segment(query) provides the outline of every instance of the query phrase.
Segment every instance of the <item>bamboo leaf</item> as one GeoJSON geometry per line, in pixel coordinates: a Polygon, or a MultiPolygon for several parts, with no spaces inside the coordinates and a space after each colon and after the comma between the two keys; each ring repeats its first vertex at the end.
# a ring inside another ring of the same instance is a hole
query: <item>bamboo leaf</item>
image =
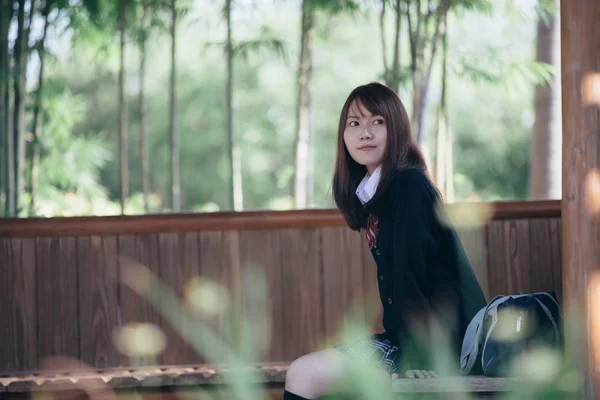
{"type": "Polygon", "coordinates": [[[256,54],[262,51],[267,51],[272,52],[279,56],[287,62],[284,43],[280,40],[275,38],[267,38],[263,39],[260,39],[237,42],[233,48],[233,56],[246,60],[250,54],[256,54]]]}

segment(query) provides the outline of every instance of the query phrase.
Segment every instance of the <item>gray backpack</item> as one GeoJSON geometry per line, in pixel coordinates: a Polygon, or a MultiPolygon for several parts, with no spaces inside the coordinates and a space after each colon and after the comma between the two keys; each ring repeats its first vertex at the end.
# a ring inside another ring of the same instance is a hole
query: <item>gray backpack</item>
{"type": "Polygon", "coordinates": [[[554,291],[528,294],[520,294],[505,296],[497,296],[475,315],[468,326],[463,340],[460,363],[460,371],[462,375],[473,374],[482,374],[488,376],[505,376],[509,374],[512,363],[523,351],[538,346],[547,346],[558,350],[563,346],[562,327],[562,317],[559,304],[554,291]]]}

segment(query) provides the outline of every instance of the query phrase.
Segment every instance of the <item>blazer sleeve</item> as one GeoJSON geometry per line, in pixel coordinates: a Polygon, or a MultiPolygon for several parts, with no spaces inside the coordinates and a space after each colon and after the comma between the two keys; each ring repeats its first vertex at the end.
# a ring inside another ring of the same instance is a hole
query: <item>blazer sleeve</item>
{"type": "Polygon", "coordinates": [[[440,226],[436,221],[436,197],[432,188],[427,187],[426,178],[421,179],[410,176],[392,186],[392,243],[393,247],[392,270],[394,285],[392,302],[394,315],[400,317],[399,326],[404,330],[416,330],[424,324],[432,307],[430,296],[432,288],[432,283],[429,278],[428,270],[431,258],[435,254],[441,238],[441,231],[440,226]]]}
{"type": "Polygon", "coordinates": [[[443,213],[443,205],[437,192],[424,176],[408,180],[394,191],[393,226],[393,274],[394,278],[393,313],[401,318],[398,322],[408,340],[413,340],[414,348],[420,352],[432,346],[432,341],[443,341],[447,345],[454,346],[458,332],[458,316],[460,305],[460,291],[459,272],[453,259],[453,251],[448,244],[452,230],[440,217],[443,213]]]}

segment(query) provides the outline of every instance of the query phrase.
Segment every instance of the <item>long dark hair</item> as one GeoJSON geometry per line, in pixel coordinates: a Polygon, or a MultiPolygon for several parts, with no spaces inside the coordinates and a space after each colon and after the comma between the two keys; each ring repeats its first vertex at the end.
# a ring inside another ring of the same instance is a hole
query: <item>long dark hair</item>
{"type": "Polygon", "coordinates": [[[365,227],[368,213],[378,214],[380,207],[380,201],[390,182],[398,172],[409,169],[417,169],[426,170],[426,164],[423,156],[412,136],[409,117],[403,104],[395,92],[380,83],[371,83],[355,88],[348,97],[341,111],[338,128],[337,153],[333,184],[333,195],[337,206],[344,216],[349,227],[355,231],[365,227]],[[387,138],[386,147],[381,166],[381,179],[375,194],[371,200],[363,206],[356,195],[356,189],[367,171],[366,167],[353,160],[345,146],[344,135],[350,105],[354,101],[359,102],[374,115],[383,116],[387,129],[387,138]]]}

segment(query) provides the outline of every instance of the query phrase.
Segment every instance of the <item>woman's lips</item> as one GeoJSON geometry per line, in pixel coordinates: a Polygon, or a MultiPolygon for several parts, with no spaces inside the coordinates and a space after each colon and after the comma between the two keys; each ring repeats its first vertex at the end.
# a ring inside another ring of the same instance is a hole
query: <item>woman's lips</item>
{"type": "Polygon", "coordinates": [[[358,148],[358,150],[367,152],[370,151],[376,147],[377,146],[370,145],[366,145],[358,148]]]}

